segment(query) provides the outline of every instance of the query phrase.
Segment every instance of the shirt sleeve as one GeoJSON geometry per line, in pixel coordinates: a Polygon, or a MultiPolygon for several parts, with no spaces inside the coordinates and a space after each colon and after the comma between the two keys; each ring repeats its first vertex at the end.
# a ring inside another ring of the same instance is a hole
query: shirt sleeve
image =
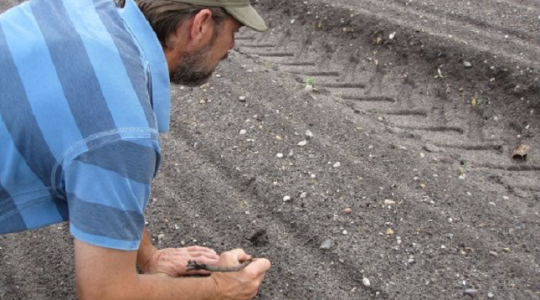
{"type": "Polygon", "coordinates": [[[96,246],[124,250],[138,250],[144,227],[144,211],[150,195],[150,184],[156,173],[159,162],[159,145],[158,141],[150,139],[118,140],[79,154],[64,165],[64,181],[69,210],[70,232],[77,239],[96,246]]]}

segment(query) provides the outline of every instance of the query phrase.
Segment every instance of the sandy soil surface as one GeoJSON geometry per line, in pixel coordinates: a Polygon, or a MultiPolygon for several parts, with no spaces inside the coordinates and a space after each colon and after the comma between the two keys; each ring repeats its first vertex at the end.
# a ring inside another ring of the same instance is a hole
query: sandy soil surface
{"type": "MultiPolygon", "coordinates": [[[[540,166],[538,54],[537,32],[540,26],[540,3],[532,0],[467,1],[427,0],[318,0],[302,1],[260,0],[255,2],[272,27],[265,35],[243,30],[229,59],[224,61],[209,84],[197,89],[174,87],[171,133],[163,136],[164,162],[147,211],[147,221],[157,246],[168,247],[199,244],[222,251],[241,246],[254,255],[269,258],[274,264],[257,299],[540,299],[540,166]],[[513,158],[514,149],[522,143],[531,146],[526,159],[513,158]],[[313,90],[306,90],[306,82],[312,83],[313,90]]],[[[71,238],[64,223],[40,230],[0,237],[0,300],[19,300],[75,299],[71,238]]],[[[1,1],[0,11],[16,4],[16,0],[1,1]]]]}

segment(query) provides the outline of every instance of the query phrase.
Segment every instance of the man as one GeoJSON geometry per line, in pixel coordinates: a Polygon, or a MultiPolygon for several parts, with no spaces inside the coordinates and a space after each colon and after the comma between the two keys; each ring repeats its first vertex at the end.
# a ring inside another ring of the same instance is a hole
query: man
{"type": "Polygon", "coordinates": [[[16,232],[70,220],[70,231],[74,238],[77,292],[80,299],[118,300],[145,299],[250,299],[254,297],[270,265],[268,259],[256,259],[240,272],[213,273],[208,276],[190,277],[184,275],[199,274],[185,270],[187,261],[193,259],[200,263],[211,265],[233,266],[252,258],[242,250],[236,249],[217,256],[211,249],[200,247],[157,250],[152,244],[144,225],[143,213],[150,194],[150,184],[157,171],[161,152],[157,133],[169,131],[169,82],[190,85],[199,85],[208,79],[219,62],[234,45],[234,33],[243,25],[258,31],[267,30],[264,22],[247,0],[139,0],[137,5],[131,0],[115,2],[111,0],[32,0],[0,14],[0,234],[16,232]],[[144,274],[137,274],[136,264],[144,274]]]}

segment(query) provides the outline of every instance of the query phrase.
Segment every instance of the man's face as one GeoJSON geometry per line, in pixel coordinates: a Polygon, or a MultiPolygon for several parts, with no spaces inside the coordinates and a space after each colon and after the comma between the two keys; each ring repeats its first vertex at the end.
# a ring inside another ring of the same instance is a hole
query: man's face
{"type": "Polygon", "coordinates": [[[197,50],[190,52],[184,53],[179,64],[172,74],[171,79],[172,83],[188,86],[199,86],[207,82],[215,70],[220,61],[227,58],[229,50],[233,48],[235,44],[235,34],[241,26],[239,22],[232,18],[228,18],[221,23],[218,27],[214,26],[214,33],[212,38],[208,43],[197,50]]]}

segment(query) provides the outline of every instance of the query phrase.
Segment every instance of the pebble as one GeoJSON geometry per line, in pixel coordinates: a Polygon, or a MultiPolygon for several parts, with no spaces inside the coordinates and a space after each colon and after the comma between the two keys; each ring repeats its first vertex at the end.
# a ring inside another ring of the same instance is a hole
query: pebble
{"type": "Polygon", "coordinates": [[[429,152],[442,152],[440,148],[434,145],[430,144],[425,144],[427,145],[424,145],[423,149],[429,152]]]}
{"type": "Polygon", "coordinates": [[[300,196],[300,198],[306,198],[308,195],[308,193],[306,192],[302,192],[300,196]]]}
{"type": "Polygon", "coordinates": [[[350,208],[345,208],[343,211],[343,213],[348,215],[352,213],[352,209],[350,208]]]}
{"type": "Polygon", "coordinates": [[[335,168],[337,168],[341,167],[341,163],[339,162],[337,162],[333,164],[334,169],[335,168]]]}
{"type": "Polygon", "coordinates": [[[309,139],[313,138],[314,137],[313,133],[309,130],[308,129],[305,133],[305,136],[309,139]]]}
{"type": "Polygon", "coordinates": [[[363,277],[362,282],[365,287],[370,287],[371,285],[370,280],[368,278],[364,278],[363,277]]]}
{"type": "Polygon", "coordinates": [[[391,133],[396,134],[401,134],[405,132],[405,130],[398,128],[394,127],[390,127],[389,129],[388,127],[388,131],[391,133]]]}
{"type": "Polygon", "coordinates": [[[278,158],[283,158],[284,154],[283,156],[283,153],[277,153],[276,156],[278,158]]]}
{"type": "Polygon", "coordinates": [[[472,63],[467,61],[464,61],[463,64],[465,68],[471,68],[472,67],[472,63]]]}
{"type": "Polygon", "coordinates": [[[298,146],[302,147],[307,145],[308,141],[307,143],[307,140],[304,140],[300,142],[299,141],[298,146]]]}
{"type": "Polygon", "coordinates": [[[158,235],[158,240],[160,241],[164,239],[165,238],[165,234],[162,233],[158,235]]]}
{"type": "Polygon", "coordinates": [[[245,96],[240,96],[239,99],[239,101],[244,102],[246,101],[247,97],[245,96]]]}
{"type": "Polygon", "coordinates": [[[247,131],[243,129],[242,130],[241,129],[239,133],[241,134],[239,135],[244,135],[248,132],[247,131]]]}
{"type": "Polygon", "coordinates": [[[327,239],[320,245],[320,249],[327,249],[325,250],[331,249],[334,243],[333,240],[329,239],[327,239]]]}
{"type": "Polygon", "coordinates": [[[393,235],[394,233],[394,231],[390,228],[389,227],[386,231],[386,235],[393,235]]]}
{"type": "Polygon", "coordinates": [[[487,296],[489,298],[493,298],[494,296],[495,295],[491,292],[489,292],[487,296]]]}
{"type": "Polygon", "coordinates": [[[448,156],[444,156],[439,159],[440,162],[446,164],[452,164],[454,163],[454,159],[452,159],[452,158],[448,156]]]}
{"type": "Polygon", "coordinates": [[[476,296],[478,294],[478,290],[474,289],[466,289],[464,293],[471,296],[476,296]]]}
{"type": "Polygon", "coordinates": [[[387,205],[394,205],[397,203],[394,201],[389,199],[385,199],[387,200],[384,200],[384,204],[387,205]]]}
{"type": "Polygon", "coordinates": [[[292,198],[289,196],[284,196],[283,198],[283,202],[286,202],[291,201],[292,198]]]}

